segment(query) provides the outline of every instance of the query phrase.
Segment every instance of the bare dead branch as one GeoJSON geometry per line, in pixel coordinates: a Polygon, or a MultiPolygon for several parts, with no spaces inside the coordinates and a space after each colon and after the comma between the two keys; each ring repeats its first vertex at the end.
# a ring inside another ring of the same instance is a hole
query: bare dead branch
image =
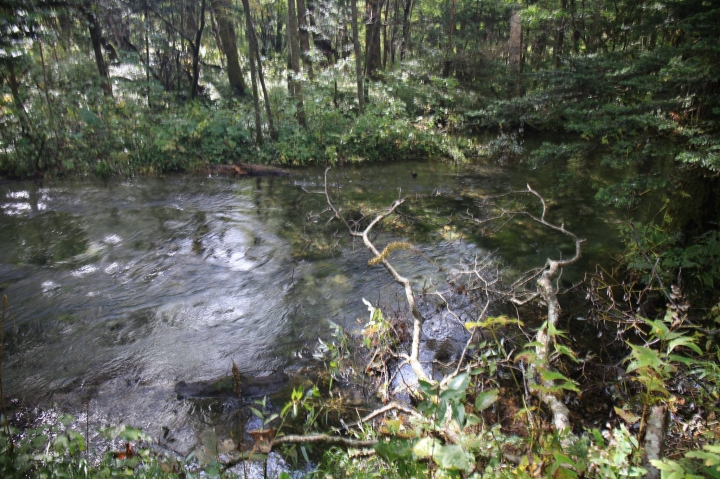
{"type": "Polygon", "coordinates": [[[383,407],[375,410],[360,419],[356,422],[348,425],[348,428],[352,427],[356,427],[362,424],[371,420],[380,415],[392,410],[398,410],[417,418],[422,418],[422,415],[413,409],[406,405],[396,402],[392,402],[383,407]]]}
{"type": "Polygon", "coordinates": [[[378,440],[359,440],[346,437],[323,434],[318,434],[314,435],[288,435],[279,437],[274,440],[273,445],[293,443],[298,444],[314,444],[319,443],[331,445],[336,445],[353,448],[370,448],[377,444],[378,440]]]}
{"type": "MultiPolygon", "coordinates": [[[[432,382],[425,372],[419,360],[419,351],[420,341],[424,320],[415,302],[414,294],[410,280],[399,274],[387,258],[382,258],[380,262],[396,282],[404,288],[406,299],[413,318],[413,334],[410,355],[406,358],[413,371],[419,379],[432,382]]],[[[325,169],[325,193],[326,199],[336,218],[344,223],[350,235],[354,237],[361,237],[366,247],[377,257],[381,256],[380,252],[370,239],[370,233],[375,226],[394,212],[404,202],[406,198],[399,198],[384,212],[375,217],[364,230],[360,231],[350,225],[334,204],[328,190],[328,183],[327,178],[330,168],[325,169]]]]}

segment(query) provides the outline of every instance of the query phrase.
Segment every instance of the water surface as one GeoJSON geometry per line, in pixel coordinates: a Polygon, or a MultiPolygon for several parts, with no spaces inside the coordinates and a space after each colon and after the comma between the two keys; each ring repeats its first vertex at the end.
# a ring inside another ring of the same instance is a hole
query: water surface
{"type": "MultiPolygon", "coordinates": [[[[12,310],[7,323],[3,378],[6,395],[53,402],[63,409],[92,411],[96,422],[133,424],[160,435],[161,425],[175,430],[198,428],[188,420],[189,405],[178,401],[172,391],[176,382],[217,378],[229,374],[232,360],[246,373],[262,374],[291,367],[302,353],[329,334],[329,320],[357,332],[367,314],[362,297],[378,303],[403,305],[402,294],[380,267],[367,266],[369,255],[359,242],[347,239],[338,222],[328,224],[321,169],[294,170],[288,177],[237,180],[203,177],[144,178],[105,183],[75,180],[44,183],[10,183],[0,186],[0,291],[8,297],[12,310]]],[[[449,267],[491,251],[509,272],[543,264],[547,255],[572,254],[572,245],[562,236],[548,232],[524,219],[489,237],[483,237],[482,228],[469,226],[467,217],[478,214],[477,198],[531,185],[545,195],[552,210],[549,217],[588,239],[585,257],[572,279],[618,246],[613,227],[623,214],[603,209],[598,215],[590,187],[558,190],[554,177],[518,168],[476,165],[456,166],[433,162],[395,162],[333,170],[332,195],[349,215],[384,207],[400,196],[422,196],[423,200],[409,201],[405,211],[412,219],[392,230],[391,237],[407,239],[419,247],[417,251],[393,254],[398,269],[422,286],[445,278],[438,266],[449,267]]],[[[377,240],[381,247],[389,240],[387,233],[377,240]]]]}

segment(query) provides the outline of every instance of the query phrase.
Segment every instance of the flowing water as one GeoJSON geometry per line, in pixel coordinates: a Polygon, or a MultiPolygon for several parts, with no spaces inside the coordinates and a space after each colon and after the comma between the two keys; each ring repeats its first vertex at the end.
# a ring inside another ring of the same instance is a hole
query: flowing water
{"type": "MultiPolygon", "coordinates": [[[[5,323],[6,341],[2,375],[6,394],[75,412],[88,410],[97,424],[128,423],[161,435],[160,428],[186,432],[186,451],[199,421],[191,418],[192,406],[178,400],[172,388],[179,381],[206,380],[228,375],[233,361],[247,374],[261,374],[290,368],[317,343],[317,337],[328,337],[330,320],[356,332],[368,315],[361,298],[389,304],[401,293],[381,267],[368,266],[369,253],[358,243],[342,237],[338,222],[327,225],[321,168],[292,170],[290,176],[235,180],[224,178],[173,176],[112,182],[78,181],[8,183],[0,186],[0,293],[7,295],[11,307],[5,323]]],[[[527,182],[544,194],[552,208],[549,217],[588,239],[584,261],[571,279],[618,247],[613,224],[622,215],[597,210],[589,188],[558,189],[556,177],[519,168],[473,165],[459,167],[437,162],[397,162],[335,169],[330,176],[341,187],[331,189],[340,206],[352,201],[352,210],[389,205],[397,196],[426,196],[411,209],[418,220],[406,233],[392,231],[416,244],[423,255],[400,252],[393,256],[399,270],[421,284],[429,278],[439,279],[438,264],[448,266],[491,251],[511,271],[541,265],[548,255],[569,254],[573,250],[565,237],[548,234],[531,222],[514,223],[490,238],[483,238],[480,227],[456,226],[455,218],[479,212],[474,200],[484,195],[525,188],[527,182]]],[[[388,238],[381,235],[377,244],[384,245],[388,238]]]]}

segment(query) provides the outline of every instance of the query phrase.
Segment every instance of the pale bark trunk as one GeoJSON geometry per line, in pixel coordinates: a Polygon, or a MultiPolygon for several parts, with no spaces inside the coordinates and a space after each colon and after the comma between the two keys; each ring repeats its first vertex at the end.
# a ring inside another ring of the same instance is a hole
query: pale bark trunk
{"type": "Polygon", "coordinates": [[[509,57],[508,61],[509,67],[509,71],[511,78],[511,92],[513,95],[520,96],[520,79],[522,56],[522,33],[521,16],[519,10],[514,10],[511,15],[510,22],[510,35],[508,49],[509,57]]]}
{"type": "Polygon", "coordinates": [[[362,113],[364,106],[364,94],[363,85],[362,64],[358,30],[358,13],[356,0],[350,0],[353,44],[355,56],[356,70],[356,77],[358,94],[359,112],[362,113]]]}
{"type": "Polygon", "coordinates": [[[658,460],[662,458],[664,454],[664,449],[668,423],[668,411],[666,405],[659,405],[651,408],[651,412],[647,422],[647,428],[644,443],[645,447],[643,465],[647,470],[646,478],[655,479],[660,479],[661,475],[661,471],[650,463],[651,460],[658,460]]]}

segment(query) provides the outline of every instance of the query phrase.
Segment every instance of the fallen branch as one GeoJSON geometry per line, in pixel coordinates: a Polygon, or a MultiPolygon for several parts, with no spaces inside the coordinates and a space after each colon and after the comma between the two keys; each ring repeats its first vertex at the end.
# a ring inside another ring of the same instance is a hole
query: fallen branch
{"type": "Polygon", "coordinates": [[[376,440],[361,440],[349,438],[341,436],[336,436],[324,434],[318,434],[314,435],[286,435],[275,439],[273,443],[273,447],[278,444],[285,444],[289,443],[300,444],[313,444],[320,443],[330,445],[336,445],[353,448],[370,448],[379,442],[376,440]]]}
{"type": "Polygon", "coordinates": [[[327,203],[334,213],[334,217],[343,222],[350,236],[362,238],[365,245],[373,254],[390,274],[394,280],[404,288],[406,299],[413,318],[413,332],[410,355],[403,355],[418,378],[428,382],[434,382],[426,373],[419,360],[419,353],[420,341],[424,319],[415,302],[414,294],[410,280],[399,274],[388,260],[375,246],[369,238],[370,233],[377,224],[390,215],[404,202],[405,198],[398,199],[383,213],[376,216],[362,232],[351,226],[341,214],[334,204],[329,193],[327,176],[330,169],[329,166],[325,171],[324,191],[327,203]]]}
{"type": "Polygon", "coordinates": [[[370,413],[356,422],[351,424],[347,426],[349,428],[358,426],[373,419],[378,416],[386,412],[393,410],[399,410],[408,414],[415,417],[422,418],[422,415],[413,409],[403,404],[396,402],[392,402],[383,407],[375,410],[370,413]]]}

